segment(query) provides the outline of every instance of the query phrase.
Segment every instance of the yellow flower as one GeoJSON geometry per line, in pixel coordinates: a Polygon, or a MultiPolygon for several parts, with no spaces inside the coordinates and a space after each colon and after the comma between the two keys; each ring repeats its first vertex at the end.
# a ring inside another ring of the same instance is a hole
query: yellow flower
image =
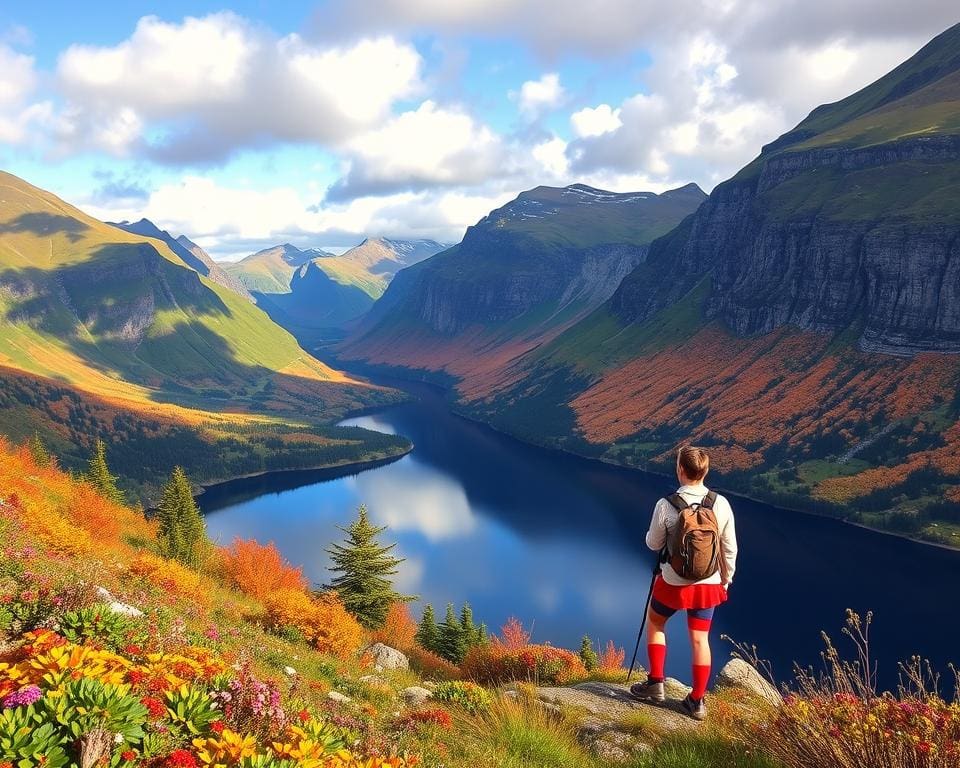
{"type": "Polygon", "coordinates": [[[257,743],[255,737],[251,735],[241,735],[226,727],[218,736],[194,739],[192,743],[197,750],[197,756],[203,764],[211,766],[226,765],[231,765],[241,762],[244,758],[255,756],[257,749],[257,743]]]}

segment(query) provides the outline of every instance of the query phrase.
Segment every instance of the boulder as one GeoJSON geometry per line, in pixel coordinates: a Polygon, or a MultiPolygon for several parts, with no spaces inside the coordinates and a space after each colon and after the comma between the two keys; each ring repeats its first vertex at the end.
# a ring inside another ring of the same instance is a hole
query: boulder
{"type": "Polygon", "coordinates": [[[782,702],[782,696],[771,683],[766,680],[754,667],[744,660],[737,658],[732,658],[719,672],[717,678],[717,685],[725,687],[733,687],[743,689],[775,706],[779,706],[782,702]]]}
{"type": "Polygon", "coordinates": [[[403,653],[382,643],[375,643],[368,648],[366,652],[370,657],[375,667],[380,670],[409,669],[409,660],[403,653]]]}
{"type": "Polygon", "coordinates": [[[423,687],[417,686],[411,686],[402,690],[400,695],[408,706],[415,707],[421,706],[427,701],[433,697],[433,693],[429,690],[423,687]]]}
{"type": "Polygon", "coordinates": [[[690,730],[699,727],[699,723],[688,716],[681,708],[681,700],[691,690],[673,680],[667,687],[668,700],[659,706],[638,701],[630,694],[628,685],[599,682],[588,682],[568,687],[546,687],[536,689],[536,695],[540,700],[563,707],[583,710],[587,714],[582,718],[584,730],[595,736],[602,730],[615,730],[622,719],[637,710],[648,712],[657,730],[663,732],[690,730]]]}
{"type": "Polygon", "coordinates": [[[348,704],[352,702],[351,698],[343,694],[336,691],[329,691],[327,694],[327,699],[336,703],[341,704],[348,704]]]}

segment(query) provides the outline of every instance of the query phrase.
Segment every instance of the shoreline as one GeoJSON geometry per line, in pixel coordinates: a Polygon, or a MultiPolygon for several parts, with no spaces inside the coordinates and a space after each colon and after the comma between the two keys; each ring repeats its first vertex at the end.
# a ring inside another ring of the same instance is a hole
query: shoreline
{"type": "MultiPolygon", "coordinates": [[[[398,453],[376,458],[357,461],[347,461],[331,464],[292,468],[266,470],[209,481],[196,485],[200,490],[193,495],[195,499],[210,490],[233,483],[271,475],[284,475],[301,472],[321,472],[327,470],[341,470],[349,468],[357,468],[358,472],[384,465],[400,459],[412,452],[415,447],[411,440],[409,447],[398,453]]],[[[392,406],[383,406],[387,408],[392,406]]]]}
{"type": "MultiPolygon", "coordinates": [[[[471,414],[458,406],[457,402],[449,400],[449,395],[454,391],[453,387],[443,385],[436,379],[445,378],[452,382],[454,377],[442,372],[437,373],[382,364],[373,364],[360,361],[337,361],[337,365],[346,371],[352,366],[367,370],[363,375],[370,375],[371,371],[397,380],[420,385],[426,384],[443,393],[451,412],[459,417],[527,445],[589,461],[594,461],[628,471],[642,472],[660,477],[673,477],[668,474],[652,469],[645,469],[625,464],[606,458],[586,455],[568,448],[550,445],[524,438],[471,414]]],[[[960,542],[955,546],[948,544],[919,538],[906,533],[878,528],[846,518],[772,502],[757,496],[720,486],[718,490],[737,498],[763,504],[795,514],[809,515],[832,520],[879,534],[895,537],[918,544],[960,553],[960,542]]]]}

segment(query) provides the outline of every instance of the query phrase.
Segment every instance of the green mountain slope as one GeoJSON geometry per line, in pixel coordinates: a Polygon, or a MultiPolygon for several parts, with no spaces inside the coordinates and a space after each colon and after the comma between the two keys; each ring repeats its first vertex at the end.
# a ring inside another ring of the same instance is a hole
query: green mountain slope
{"type": "Polygon", "coordinates": [[[177,402],[189,405],[218,400],[232,411],[267,404],[301,408],[309,400],[319,418],[362,403],[367,389],[307,355],[294,340],[249,301],[197,274],[162,241],[128,233],[96,220],[46,192],[4,172],[0,177],[0,362],[102,394],[115,394],[145,402],[177,402]]]}

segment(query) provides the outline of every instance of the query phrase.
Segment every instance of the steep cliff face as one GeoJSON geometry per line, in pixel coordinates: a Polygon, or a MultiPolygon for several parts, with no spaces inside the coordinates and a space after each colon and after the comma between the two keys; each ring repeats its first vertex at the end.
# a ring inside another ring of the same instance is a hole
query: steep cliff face
{"type": "Polygon", "coordinates": [[[346,357],[458,373],[466,348],[474,351],[474,369],[496,358],[498,364],[508,346],[512,357],[541,344],[606,301],[626,274],[645,259],[649,240],[668,231],[700,204],[705,196],[695,184],[658,195],[650,193],[611,193],[580,185],[560,189],[540,187],[525,193],[468,229],[462,243],[399,273],[378,303],[341,350],[346,357]]]}

